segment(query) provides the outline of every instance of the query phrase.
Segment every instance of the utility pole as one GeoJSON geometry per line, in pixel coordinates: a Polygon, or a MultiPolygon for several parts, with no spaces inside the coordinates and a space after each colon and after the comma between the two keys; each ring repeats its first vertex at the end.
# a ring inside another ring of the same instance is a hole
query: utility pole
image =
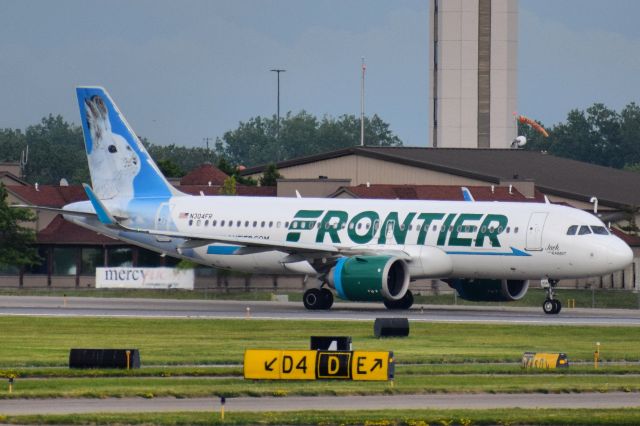
{"type": "Polygon", "coordinates": [[[361,69],[361,73],[362,71],[361,78],[361,126],[360,145],[364,147],[364,101],[365,79],[365,73],[366,69],[365,60],[362,56],[361,69]]]}
{"type": "Polygon", "coordinates": [[[213,139],[209,137],[205,137],[204,139],[203,137],[203,142],[205,142],[206,148],[208,152],[209,150],[209,142],[213,139]]]}
{"type": "Polygon", "coordinates": [[[279,138],[280,116],[280,73],[282,72],[286,72],[286,70],[284,69],[272,69],[269,71],[278,73],[277,74],[277,137],[279,138]]]}

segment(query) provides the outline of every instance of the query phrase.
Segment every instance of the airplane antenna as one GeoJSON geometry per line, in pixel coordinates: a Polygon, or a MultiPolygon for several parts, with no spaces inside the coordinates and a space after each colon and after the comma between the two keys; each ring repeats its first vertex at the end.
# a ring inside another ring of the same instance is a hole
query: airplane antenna
{"type": "Polygon", "coordinates": [[[365,86],[365,76],[366,66],[364,57],[361,58],[361,124],[360,145],[364,147],[364,108],[365,86]]]}

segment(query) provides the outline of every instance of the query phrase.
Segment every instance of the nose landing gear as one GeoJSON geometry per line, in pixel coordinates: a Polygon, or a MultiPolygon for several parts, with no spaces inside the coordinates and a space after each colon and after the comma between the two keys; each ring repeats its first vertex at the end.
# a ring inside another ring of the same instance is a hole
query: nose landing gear
{"type": "Polygon", "coordinates": [[[542,288],[546,290],[547,299],[543,302],[542,307],[545,314],[557,314],[562,310],[562,305],[560,301],[555,298],[555,288],[558,284],[558,280],[548,279],[550,280],[541,280],[541,284],[542,288]]]}

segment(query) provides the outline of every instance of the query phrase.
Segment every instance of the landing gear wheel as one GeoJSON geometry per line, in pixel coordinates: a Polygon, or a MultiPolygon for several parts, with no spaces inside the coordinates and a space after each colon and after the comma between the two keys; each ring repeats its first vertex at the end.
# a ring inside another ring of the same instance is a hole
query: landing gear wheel
{"type": "Polygon", "coordinates": [[[555,314],[561,313],[560,312],[562,308],[562,305],[560,301],[561,300],[554,300],[555,304],[555,314]]]}
{"type": "Polygon", "coordinates": [[[555,314],[556,305],[554,300],[548,299],[546,299],[543,303],[542,307],[545,314],[555,314]]]}
{"type": "Polygon", "coordinates": [[[323,299],[322,297],[321,290],[316,288],[312,288],[305,291],[303,295],[303,303],[306,309],[311,310],[316,310],[321,309],[323,299]]]}
{"type": "Polygon", "coordinates": [[[561,311],[562,307],[561,301],[557,300],[546,299],[543,304],[543,311],[547,314],[557,314],[561,311]]]}
{"type": "MultiPolygon", "coordinates": [[[[549,279],[546,285],[544,284],[542,285],[546,292],[546,299],[543,303],[542,307],[545,314],[557,314],[561,311],[562,307],[561,302],[555,298],[555,288],[558,284],[558,280],[553,279],[549,279]]],[[[541,283],[545,282],[543,280],[541,283]]]]}
{"type": "Polygon", "coordinates": [[[398,300],[385,300],[384,303],[385,307],[390,310],[406,310],[410,309],[414,302],[414,298],[411,291],[409,289],[406,294],[402,298],[398,300]]]}
{"type": "Polygon", "coordinates": [[[332,292],[328,289],[323,287],[320,291],[321,307],[317,308],[319,309],[328,310],[332,307],[334,301],[334,297],[332,292]]]}

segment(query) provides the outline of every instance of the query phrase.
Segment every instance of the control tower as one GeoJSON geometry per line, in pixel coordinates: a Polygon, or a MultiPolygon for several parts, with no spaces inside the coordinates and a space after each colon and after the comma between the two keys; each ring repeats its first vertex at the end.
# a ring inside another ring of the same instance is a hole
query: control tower
{"type": "Polygon", "coordinates": [[[512,141],[516,136],[517,129],[514,114],[517,107],[517,50],[518,28],[518,0],[430,0],[430,52],[429,132],[431,139],[431,146],[449,148],[509,148],[512,141]]]}

